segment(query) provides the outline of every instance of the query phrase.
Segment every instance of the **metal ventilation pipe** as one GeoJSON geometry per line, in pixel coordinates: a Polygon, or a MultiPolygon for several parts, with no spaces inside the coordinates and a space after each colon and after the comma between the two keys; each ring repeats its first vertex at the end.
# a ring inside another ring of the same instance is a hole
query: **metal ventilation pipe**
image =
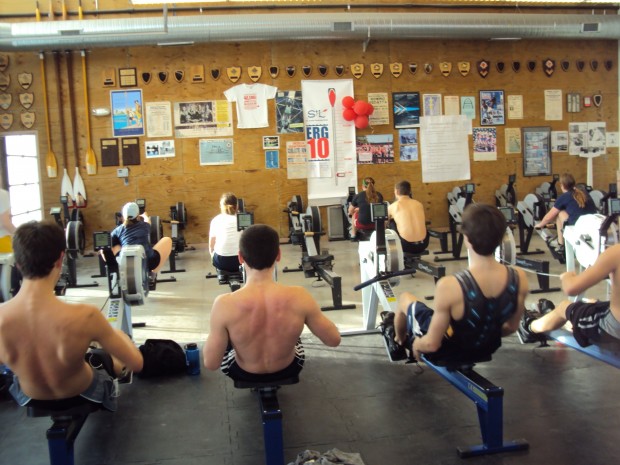
{"type": "Polygon", "coordinates": [[[620,16],[610,15],[490,13],[486,14],[474,13],[308,13],[304,14],[263,14],[195,16],[182,16],[151,18],[133,18],[8,23],[0,23],[0,51],[75,49],[106,47],[183,44],[218,42],[292,40],[362,40],[451,39],[542,39],[620,40],[620,16]]]}

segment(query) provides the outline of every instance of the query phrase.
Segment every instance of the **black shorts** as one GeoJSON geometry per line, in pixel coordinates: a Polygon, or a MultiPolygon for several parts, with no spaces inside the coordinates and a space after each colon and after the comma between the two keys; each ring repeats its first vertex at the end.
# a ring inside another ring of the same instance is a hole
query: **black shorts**
{"type": "Polygon", "coordinates": [[[599,340],[602,332],[601,323],[607,316],[610,312],[609,302],[605,301],[599,301],[592,303],[587,303],[579,301],[569,305],[566,310],[566,317],[571,323],[573,327],[573,336],[580,346],[586,347],[599,340]]]}
{"type": "Polygon", "coordinates": [[[161,258],[161,257],[158,251],[153,249],[148,259],[147,264],[149,271],[151,271],[159,266],[161,258]]]}

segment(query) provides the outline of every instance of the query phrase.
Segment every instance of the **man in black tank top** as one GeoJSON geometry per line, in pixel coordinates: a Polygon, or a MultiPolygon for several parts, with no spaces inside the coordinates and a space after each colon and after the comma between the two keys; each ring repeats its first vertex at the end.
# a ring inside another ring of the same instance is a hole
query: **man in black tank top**
{"type": "Polygon", "coordinates": [[[494,256],[495,249],[500,245],[506,230],[506,222],[502,213],[495,207],[483,204],[471,204],[463,212],[461,230],[469,255],[469,268],[438,280],[435,293],[435,310],[430,309],[413,294],[405,292],[399,296],[398,307],[394,317],[396,343],[408,348],[415,359],[419,360],[420,353],[425,353],[430,360],[454,362],[461,362],[489,359],[501,344],[501,338],[517,331],[524,308],[524,301],[528,291],[528,282],[523,270],[506,266],[497,262],[494,256]]]}

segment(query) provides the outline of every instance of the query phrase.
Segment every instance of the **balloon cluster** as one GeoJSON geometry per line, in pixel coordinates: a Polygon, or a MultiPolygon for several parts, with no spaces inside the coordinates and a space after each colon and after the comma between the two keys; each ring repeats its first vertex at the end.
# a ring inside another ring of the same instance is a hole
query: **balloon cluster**
{"type": "Polygon", "coordinates": [[[362,129],[367,127],[369,123],[369,116],[373,114],[374,108],[372,104],[361,100],[355,101],[353,97],[347,96],[342,99],[342,105],[344,106],[343,117],[346,121],[354,121],[355,128],[362,129]]]}

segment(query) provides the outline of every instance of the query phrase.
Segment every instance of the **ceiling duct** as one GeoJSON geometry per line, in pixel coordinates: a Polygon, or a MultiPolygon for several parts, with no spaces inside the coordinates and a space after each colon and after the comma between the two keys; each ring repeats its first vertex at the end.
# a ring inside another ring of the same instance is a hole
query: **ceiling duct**
{"type": "Polygon", "coordinates": [[[160,44],[292,40],[365,40],[369,37],[376,40],[437,39],[453,40],[458,39],[494,40],[509,39],[620,39],[620,16],[616,15],[491,13],[348,13],[270,14],[170,16],[154,17],[34,22],[0,23],[0,51],[74,49],[152,45],[160,44]]]}

